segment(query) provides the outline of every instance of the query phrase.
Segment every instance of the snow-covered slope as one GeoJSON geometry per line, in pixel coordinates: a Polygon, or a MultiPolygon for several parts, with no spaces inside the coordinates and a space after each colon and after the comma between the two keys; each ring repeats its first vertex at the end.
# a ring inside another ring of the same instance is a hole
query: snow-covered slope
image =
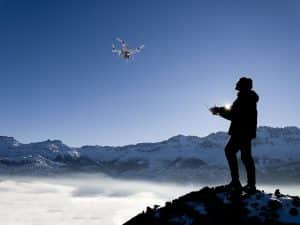
{"type": "MultiPolygon", "coordinates": [[[[21,144],[13,138],[9,137],[0,136],[0,173],[17,173],[51,174],[61,172],[80,171],[101,172],[114,176],[138,178],[148,179],[149,178],[157,179],[188,180],[214,180],[217,178],[227,179],[228,173],[228,169],[223,150],[229,137],[225,132],[218,132],[205,137],[187,136],[179,135],[158,143],[144,143],[119,147],[99,146],[84,146],[80,148],[73,148],[68,146],[57,140],[49,140],[42,142],[27,144],[21,144]]],[[[295,127],[276,128],[266,127],[260,127],[257,132],[257,137],[253,143],[253,154],[256,162],[258,177],[270,178],[269,180],[276,178],[300,178],[300,129],[295,127]]]]}

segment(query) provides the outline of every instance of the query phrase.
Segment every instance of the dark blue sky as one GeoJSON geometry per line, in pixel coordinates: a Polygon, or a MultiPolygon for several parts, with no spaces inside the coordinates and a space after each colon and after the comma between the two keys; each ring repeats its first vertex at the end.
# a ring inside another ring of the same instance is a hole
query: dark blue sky
{"type": "Polygon", "coordinates": [[[159,1],[138,0],[134,1],[94,0],[26,0],[0,0],[0,66],[1,134],[13,136],[24,143],[48,139],[60,139],[70,145],[77,146],[85,144],[118,145],[148,141],[158,141],[180,133],[201,136],[220,130],[227,130],[228,122],[213,116],[205,109],[205,104],[211,105],[229,103],[235,99],[236,94],[234,87],[239,77],[244,75],[252,77],[254,81],[254,87],[260,96],[259,108],[259,125],[280,126],[300,126],[299,112],[300,108],[300,71],[299,67],[300,49],[300,1],[177,1],[173,0],[159,1]],[[127,63],[111,53],[111,45],[117,37],[121,37],[134,47],[145,43],[145,50],[135,57],[134,61],[127,63]]]}

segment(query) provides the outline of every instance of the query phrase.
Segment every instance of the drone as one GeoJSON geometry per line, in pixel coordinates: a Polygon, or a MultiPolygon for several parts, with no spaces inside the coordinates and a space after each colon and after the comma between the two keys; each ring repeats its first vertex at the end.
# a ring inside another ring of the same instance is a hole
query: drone
{"type": "Polygon", "coordinates": [[[128,60],[135,54],[141,51],[144,47],[144,45],[141,45],[141,46],[134,49],[129,48],[124,40],[119,39],[121,38],[116,38],[117,41],[120,42],[121,46],[121,49],[116,49],[115,45],[113,43],[112,46],[112,52],[115,53],[116,53],[121,57],[126,60],[128,60]]]}

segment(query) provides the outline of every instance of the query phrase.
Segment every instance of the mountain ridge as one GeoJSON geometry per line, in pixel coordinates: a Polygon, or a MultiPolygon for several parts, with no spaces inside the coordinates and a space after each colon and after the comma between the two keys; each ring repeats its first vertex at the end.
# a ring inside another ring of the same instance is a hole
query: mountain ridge
{"type": "MultiPolygon", "coordinates": [[[[49,140],[33,143],[23,144],[11,137],[0,136],[0,173],[9,173],[13,174],[26,173],[54,174],[58,172],[78,172],[82,171],[101,172],[111,176],[131,178],[154,179],[183,180],[202,180],[204,179],[213,180],[217,177],[227,179],[228,173],[227,162],[224,155],[224,148],[229,137],[227,133],[223,132],[216,132],[204,137],[177,135],[165,140],[159,142],[145,143],[140,143],[129,145],[115,147],[111,146],[87,145],[80,147],[70,147],[59,140],[49,140]],[[38,172],[34,169],[39,168],[38,172]]],[[[256,162],[258,177],[269,175],[271,181],[272,175],[283,177],[300,178],[300,129],[296,127],[275,128],[263,126],[258,128],[257,133],[257,137],[253,142],[253,155],[256,162]]]]}
{"type": "MultiPolygon", "coordinates": [[[[223,135],[228,133],[225,131],[216,131],[218,132],[213,132],[205,136],[188,135],[180,134],[175,135],[165,140],[158,141],[154,142],[138,142],[134,144],[119,145],[113,146],[115,145],[101,145],[97,144],[93,145],[84,145],[77,147],[73,147],[69,146],[71,148],[75,148],[76,149],[86,147],[105,147],[122,148],[122,147],[138,145],[143,144],[149,144],[165,142],[174,139],[183,138],[181,137],[187,138],[185,137],[192,138],[205,138],[216,135],[220,134],[223,135]]],[[[67,146],[69,145],[65,144],[62,140],[56,139],[47,139],[44,141],[31,142],[27,143],[23,143],[17,140],[15,137],[11,136],[7,136],[1,135],[0,138],[0,144],[4,141],[8,141],[17,143],[18,144],[29,145],[27,144],[43,143],[52,142],[52,143],[56,142],[67,146]]],[[[267,126],[259,126],[257,130],[270,130],[268,129],[277,130],[284,130],[288,132],[286,133],[296,132],[300,132],[300,128],[296,126],[273,127],[267,126]]]]}

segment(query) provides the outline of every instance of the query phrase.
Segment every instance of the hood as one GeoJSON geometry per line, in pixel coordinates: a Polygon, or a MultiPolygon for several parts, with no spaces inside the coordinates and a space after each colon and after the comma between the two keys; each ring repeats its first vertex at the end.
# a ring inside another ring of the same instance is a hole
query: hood
{"type": "Polygon", "coordinates": [[[255,91],[251,90],[249,91],[241,92],[243,91],[238,92],[238,97],[245,98],[246,98],[250,101],[257,103],[259,101],[259,97],[257,93],[255,91]]]}

